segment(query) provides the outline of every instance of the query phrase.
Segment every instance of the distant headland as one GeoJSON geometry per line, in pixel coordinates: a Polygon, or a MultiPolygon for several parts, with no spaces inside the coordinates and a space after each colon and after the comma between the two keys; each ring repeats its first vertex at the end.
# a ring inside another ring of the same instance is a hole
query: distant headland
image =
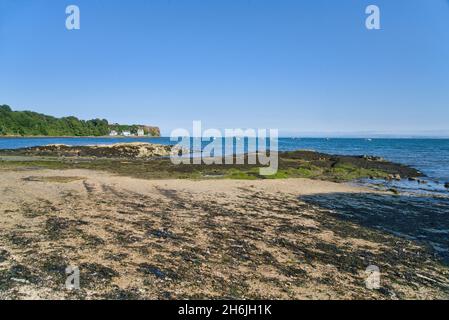
{"type": "Polygon", "coordinates": [[[160,129],[154,126],[135,124],[111,124],[105,119],[81,120],[73,116],[59,118],[30,111],[13,111],[9,105],[0,105],[0,137],[90,137],[108,136],[121,137],[140,137],[145,136],[160,137],[160,129]]]}

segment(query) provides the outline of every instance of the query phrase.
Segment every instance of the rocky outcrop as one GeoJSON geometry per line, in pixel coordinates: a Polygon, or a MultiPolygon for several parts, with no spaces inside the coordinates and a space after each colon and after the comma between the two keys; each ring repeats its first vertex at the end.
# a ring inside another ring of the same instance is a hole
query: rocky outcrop
{"type": "Polygon", "coordinates": [[[28,155],[40,156],[79,157],[120,158],[148,158],[169,156],[171,152],[172,146],[147,143],[120,143],[118,144],[108,145],[86,146],[51,145],[22,149],[22,153],[28,155]]]}
{"type": "Polygon", "coordinates": [[[159,127],[149,126],[142,126],[142,129],[144,129],[144,131],[149,133],[150,134],[154,137],[160,137],[161,135],[160,129],[159,127]]]}
{"type": "Polygon", "coordinates": [[[384,172],[388,175],[386,179],[397,180],[406,179],[412,177],[416,178],[424,176],[421,172],[411,167],[404,165],[388,161],[380,157],[361,155],[363,156],[355,156],[333,155],[304,150],[298,150],[300,151],[285,152],[281,154],[281,159],[292,159],[306,161],[310,162],[313,165],[322,168],[328,168],[342,166],[352,166],[356,168],[374,170],[378,170],[384,172]]]}
{"type": "MultiPolygon", "coordinates": [[[[279,169],[284,177],[305,177],[339,182],[365,178],[395,180],[422,177],[422,173],[411,167],[387,161],[381,158],[362,156],[352,156],[332,155],[310,151],[279,152],[279,169]]],[[[174,152],[179,154],[181,149],[172,150],[173,146],[137,142],[135,143],[121,143],[112,145],[84,146],[51,145],[24,149],[0,150],[0,156],[30,156],[63,157],[110,158],[136,160],[166,157],[170,156],[174,152]]],[[[194,175],[199,171],[208,175],[230,175],[229,170],[240,170],[241,176],[248,178],[260,178],[253,169],[264,165],[259,163],[249,164],[248,154],[242,158],[244,164],[231,166],[223,164],[192,166],[182,165],[176,167],[176,171],[194,175]]],[[[171,165],[169,158],[164,164],[171,175],[174,170],[171,165]]],[[[189,150],[182,150],[183,155],[189,154],[189,150]]],[[[155,171],[161,171],[159,165],[155,171]]]]}

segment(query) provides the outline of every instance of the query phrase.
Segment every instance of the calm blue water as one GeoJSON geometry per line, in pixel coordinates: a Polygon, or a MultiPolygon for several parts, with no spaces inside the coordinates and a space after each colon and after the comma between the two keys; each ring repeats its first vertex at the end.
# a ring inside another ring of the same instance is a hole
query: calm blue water
{"type": "MultiPolygon", "coordinates": [[[[337,138],[333,139],[313,138],[279,138],[279,150],[282,151],[305,149],[313,150],[326,153],[352,155],[371,155],[380,156],[388,160],[405,164],[412,166],[421,171],[431,178],[440,181],[449,182],[449,139],[373,139],[370,141],[366,139],[347,139],[337,138]]],[[[173,144],[169,138],[153,138],[143,137],[141,138],[0,138],[0,149],[12,149],[51,144],[85,145],[108,144],[130,142],[145,142],[165,144],[173,144]]]]}

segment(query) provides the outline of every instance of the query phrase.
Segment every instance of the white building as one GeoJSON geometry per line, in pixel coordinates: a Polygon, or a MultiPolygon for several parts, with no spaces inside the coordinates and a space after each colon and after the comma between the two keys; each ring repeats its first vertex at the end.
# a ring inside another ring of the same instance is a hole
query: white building
{"type": "Polygon", "coordinates": [[[131,132],[129,131],[123,131],[122,134],[124,136],[131,136],[131,132]]]}
{"type": "Polygon", "coordinates": [[[109,137],[110,136],[117,136],[118,135],[117,131],[114,130],[110,131],[109,137]]]}
{"type": "Polygon", "coordinates": [[[137,134],[137,136],[144,136],[145,134],[143,129],[138,129],[137,134]]]}

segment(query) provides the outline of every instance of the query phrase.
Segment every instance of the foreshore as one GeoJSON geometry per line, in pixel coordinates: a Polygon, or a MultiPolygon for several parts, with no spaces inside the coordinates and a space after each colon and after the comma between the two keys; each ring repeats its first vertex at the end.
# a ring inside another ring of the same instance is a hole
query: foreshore
{"type": "Polygon", "coordinates": [[[89,169],[102,170],[129,176],[152,178],[192,178],[197,179],[215,177],[220,177],[238,179],[254,179],[311,178],[338,182],[364,178],[382,178],[389,179],[421,177],[422,173],[415,169],[404,165],[390,162],[378,157],[368,156],[352,156],[332,155],[311,151],[303,150],[278,153],[277,162],[277,173],[271,176],[262,176],[259,172],[261,167],[268,166],[257,163],[249,164],[248,155],[231,156],[232,159],[219,159],[212,164],[201,163],[194,165],[185,164],[181,165],[176,165],[168,158],[171,154],[171,146],[149,143],[137,142],[135,143],[121,143],[110,145],[76,146],[62,145],[47,145],[20,149],[0,150],[0,160],[4,161],[3,166],[26,166],[28,161],[43,168],[76,169],[89,169]]]}
{"type": "Polygon", "coordinates": [[[449,209],[449,203],[443,199],[435,207],[425,199],[401,197],[389,191],[381,192],[345,183],[356,176],[377,175],[387,178],[391,175],[413,176],[420,173],[414,169],[371,157],[339,157],[303,151],[280,154],[280,175],[270,179],[258,176],[253,167],[242,165],[229,169],[223,166],[171,166],[167,160],[145,156],[138,158],[116,154],[91,155],[92,149],[32,148],[10,151],[0,151],[0,218],[0,299],[221,299],[449,299],[449,265],[445,254],[449,224],[444,216],[449,209]],[[70,265],[80,268],[80,290],[68,291],[65,287],[65,268],[70,265]],[[380,289],[368,289],[366,268],[374,264],[382,272],[380,289]]]}

